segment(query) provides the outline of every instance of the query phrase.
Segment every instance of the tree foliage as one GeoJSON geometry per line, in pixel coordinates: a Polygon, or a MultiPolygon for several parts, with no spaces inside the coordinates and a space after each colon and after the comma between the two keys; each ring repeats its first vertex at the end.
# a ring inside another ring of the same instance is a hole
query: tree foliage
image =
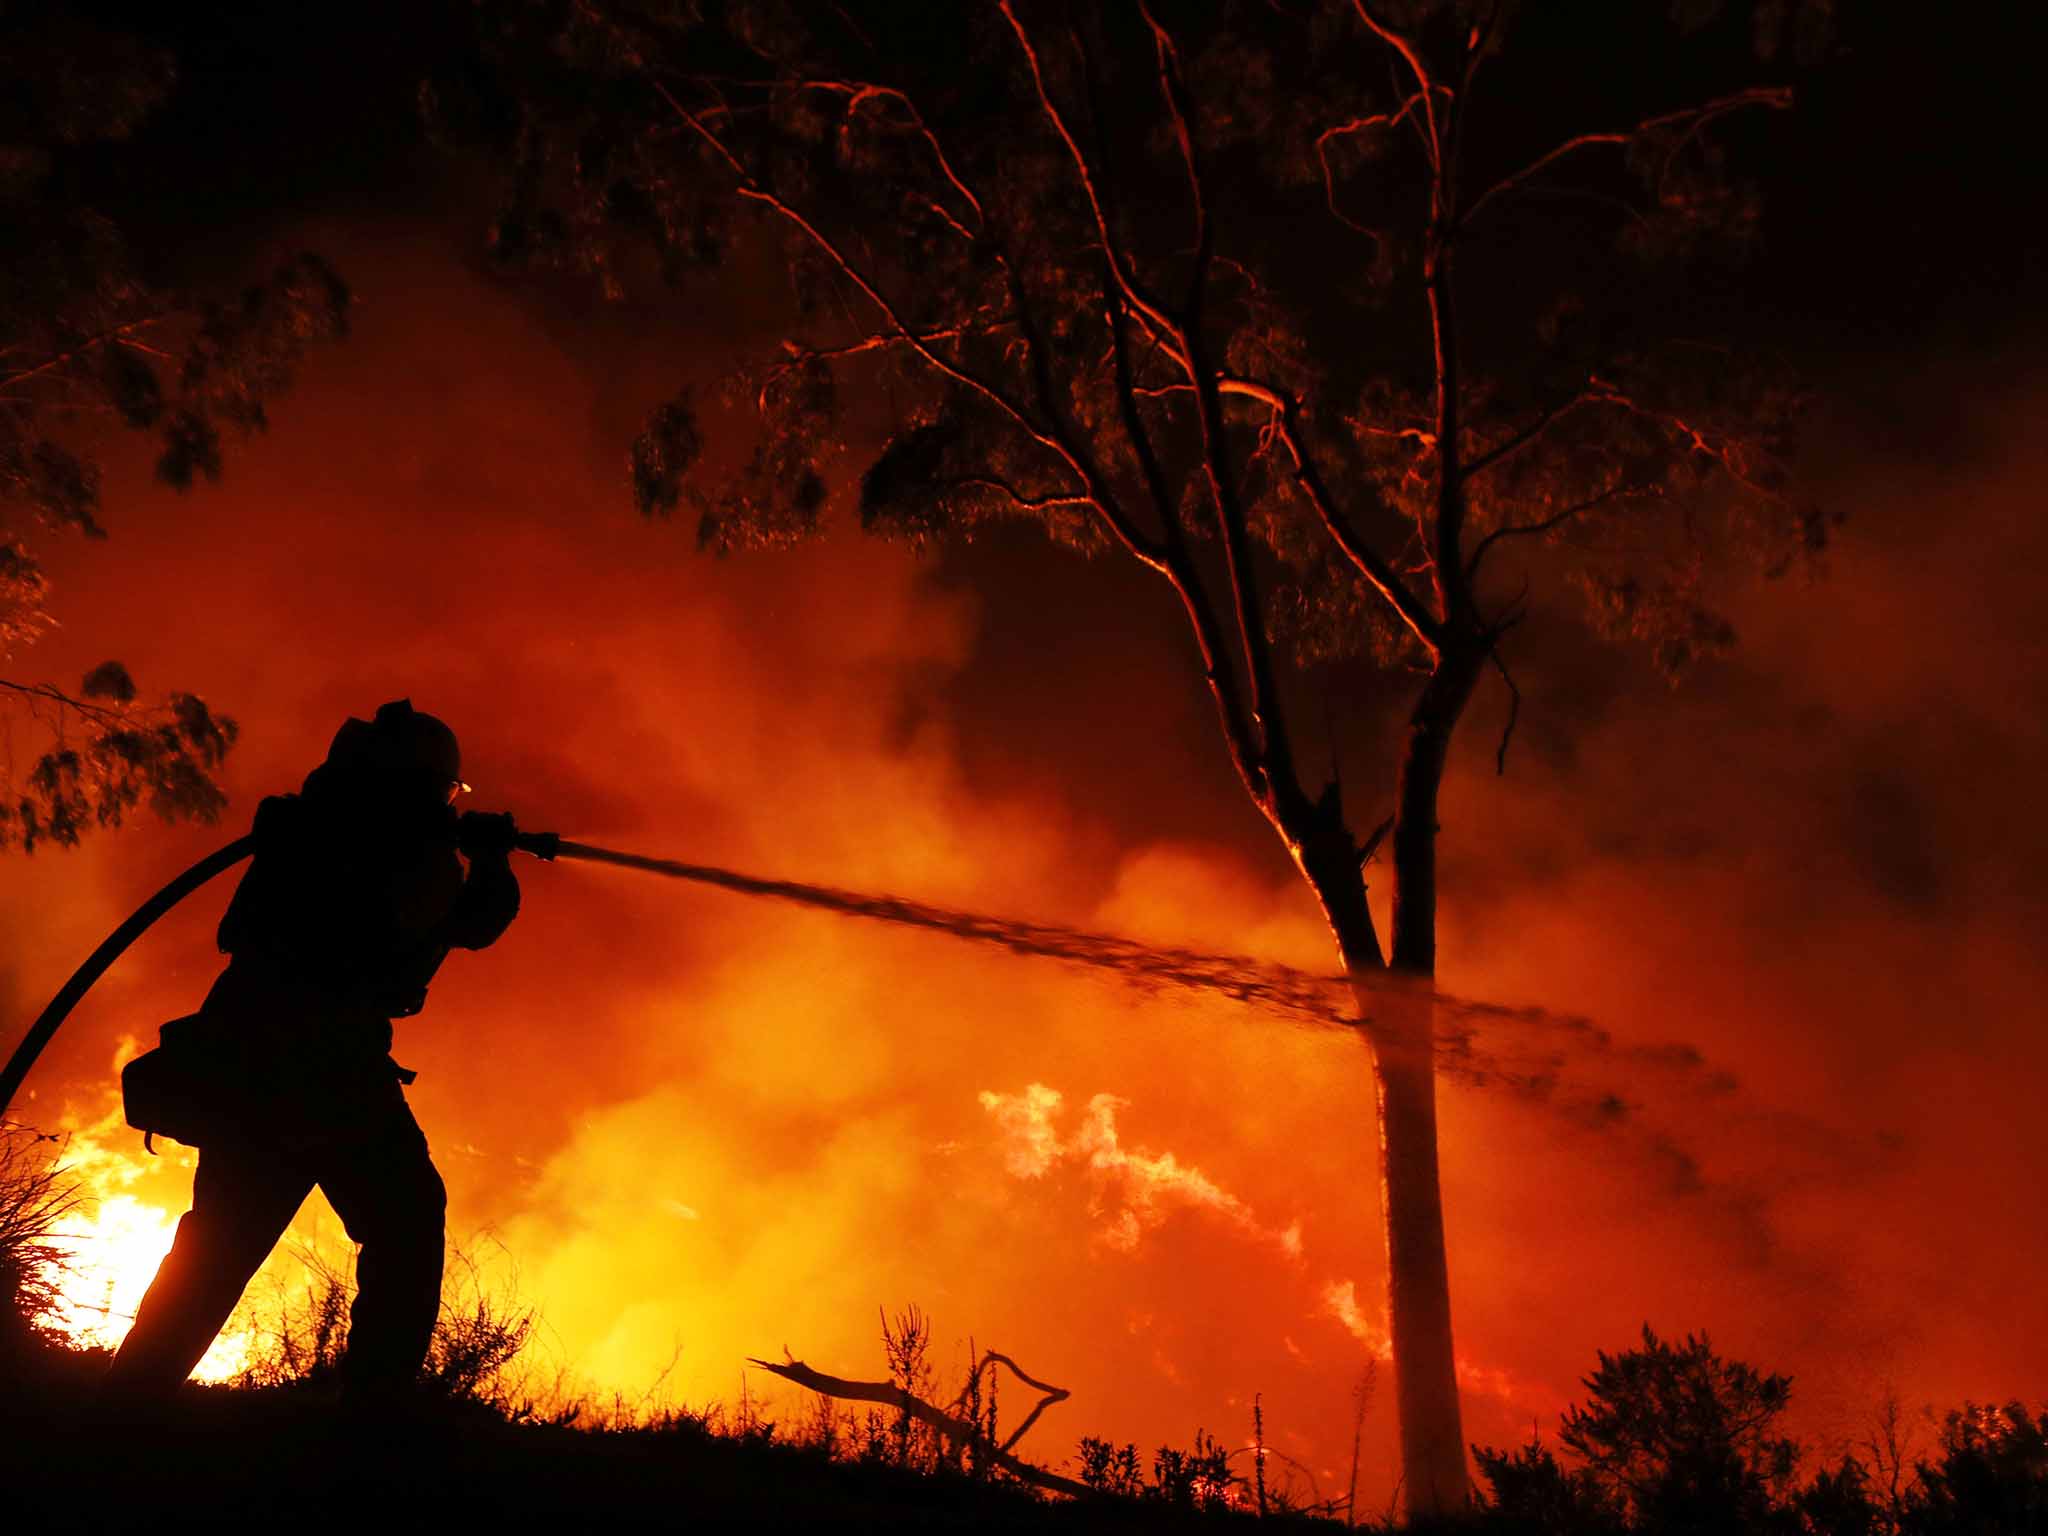
{"type": "Polygon", "coordinates": [[[2004,1405],[1968,1404],[1947,1414],[1942,1422],[1936,1459],[1918,1464],[1916,1494],[1906,1528],[1930,1536],[1959,1536],[1965,1532],[2021,1532],[2048,1529],[2048,1406],[2033,1409],[2015,1400],[2004,1405]]]}
{"type": "MultiPolygon", "coordinates": [[[[1368,663],[1430,719],[1434,762],[1488,666],[1508,680],[1507,640],[1537,591],[1572,592],[1595,630],[1639,642],[1668,679],[1735,642],[1713,592],[1730,559],[1782,574],[1825,548],[1828,518],[1796,492],[1788,466],[1804,394],[1768,340],[1747,329],[1743,272],[1759,238],[1760,122],[1791,105],[1791,89],[1716,78],[1775,68],[1824,33],[1827,5],[1620,7],[1569,17],[1491,0],[1231,0],[1203,7],[1018,0],[940,7],[740,0],[682,6],[621,0],[562,7],[533,0],[486,13],[484,67],[425,92],[440,129],[494,142],[508,169],[492,242],[505,260],[573,267],[621,293],[646,272],[687,291],[716,262],[789,286],[789,330],[714,401],[688,388],[654,410],[629,459],[641,511],[689,517],[710,550],[782,545],[819,529],[831,484],[857,478],[861,525],[920,546],[1022,518],[1080,552],[1123,552],[1164,579],[1191,627],[1234,767],[1347,935],[1366,910],[1339,890],[1365,839],[1345,824],[1336,784],[1305,783],[1297,752],[1298,664],[1368,663]],[[1695,100],[1651,101],[1636,80],[1638,48],[1712,63],[1664,71],[1695,100]],[[1559,60],[1585,74],[1564,92],[1559,60]],[[739,462],[705,444],[737,439],[739,462]]],[[[1418,935],[1410,963],[1427,965],[1434,938],[1418,935]]]]}
{"type": "Polygon", "coordinates": [[[197,695],[174,692],[158,703],[137,704],[138,691],[124,666],[111,660],[87,672],[75,696],[48,685],[19,685],[0,679],[0,694],[17,702],[17,712],[44,734],[48,742],[0,805],[0,851],[14,845],[29,853],[45,842],[73,847],[89,829],[119,826],[131,811],[144,806],[164,820],[214,821],[227,802],[214,776],[238,736],[237,721],[216,713],[197,695]]]}
{"type": "MultiPolygon", "coordinates": [[[[345,333],[349,293],[338,275],[316,255],[297,254],[256,281],[199,292],[157,280],[114,221],[86,197],[81,163],[135,135],[176,86],[176,60],[130,35],[80,19],[66,7],[11,7],[0,53],[0,665],[11,660],[51,627],[48,585],[35,540],[59,534],[104,538],[101,452],[122,433],[151,439],[158,479],[179,491],[221,477],[228,438],[261,430],[308,349],[345,333]]],[[[140,802],[167,816],[212,818],[222,804],[214,773],[234,739],[234,726],[187,692],[142,705],[124,669],[109,662],[72,693],[47,682],[0,678],[8,750],[0,766],[0,847],[74,843],[87,826],[113,824],[140,802]]]]}
{"type": "MultiPolygon", "coordinates": [[[[1459,544],[1475,578],[1510,540],[1549,541],[1604,631],[1641,638],[1671,675],[1733,640],[1704,591],[1707,557],[1735,542],[1778,571],[1822,547],[1826,522],[1792,494],[1785,463],[1800,390],[1756,337],[1730,336],[1734,276],[1757,238],[1759,199],[1741,170],[1754,116],[1789,103],[1782,88],[1751,88],[1542,142],[1557,114],[1512,111],[1516,7],[1493,4],[934,7],[807,5],[767,0],[681,7],[603,0],[599,4],[504,8],[492,107],[444,86],[431,99],[445,121],[493,124],[515,164],[493,239],[504,256],[574,265],[622,289],[642,250],[677,284],[727,253],[784,267],[795,297],[792,333],[732,390],[756,415],[755,450],[738,476],[699,474],[701,402],[683,395],[656,410],[632,460],[642,510],[691,513],[710,547],[782,542],[816,529],[826,467],[860,401],[887,390],[900,419],[860,482],[864,525],[919,542],[1022,516],[1089,550],[1123,543],[1150,560],[1240,520],[1261,561],[1261,627],[1301,655],[1416,660],[1427,639],[1402,614],[1437,607],[1465,573],[1439,570],[1444,464],[1433,430],[1433,361],[1412,296],[1453,245],[1465,266],[1459,544]],[[1459,118],[1463,184],[1445,190],[1421,121],[1491,87],[1492,113],[1459,118]],[[1206,443],[1190,338],[1219,388],[1220,440],[1206,443]],[[1203,479],[1214,467],[1240,508],[1220,514],[1203,479]],[[1418,88],[1400,55],[1411,43],[1433,86],[1418,88]]],[[[1772,52],[1822,8],[1775,6],[1756,14],[1758,48],[1772,52]]],[[[1681,35],[1734,25],[1715,5],[1679,6],[1681,35]]],[[[1503,573],[1484,607],[1496,624],[1514,611],[1515,581],[1503,573]]]]}
{"type": "Polygon", "coordinates": [[[1565,1412],[1560,1433],[1561,1443],[1581,1460],[1587,1477],[1640,1523],[1659,1530],[1744,1528],[1758,1524],[1791,1483],[1800,1454],[1796,1442],[1779,1432],[1777,1422],[1790,1401],[1790,1377],[1765,1373],[1715,1354],[1706,1335],[1688,1335],[1681,1345],[1661,1339],[1646,1324],[1641,1346],[1612,1355],[1600,1351],[1597,1369],[1585,1379],[1590,1401],[1565,1412]]]}

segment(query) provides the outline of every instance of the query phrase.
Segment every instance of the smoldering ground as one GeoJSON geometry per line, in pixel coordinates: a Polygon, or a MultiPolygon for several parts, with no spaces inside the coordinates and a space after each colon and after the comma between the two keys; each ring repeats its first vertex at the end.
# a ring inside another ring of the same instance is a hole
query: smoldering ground
{"type": "MultiPolygon", "coordinates": [[[[1511,1006],[1450,1041],[1477,1084],[1445,1091],[1444,1167],[1470,1437],[1506,1443],[1569,1397],[1593,1353],[1649,1320],[1797,1375],[1809,1423],[1844,1426],[1892,1377],[1911,1402],[2031,1391],[2048,1359],[2029,1284],[2048,1240],[2015,1213],[2048,1159],[2029,1126],[2039,999],[2041,648],[2025,575],[2043,553],[2027,490],[2042,469],[2013,402],[1930,465],[1848,431],[1825,476],[1850,513],[1824,578],[1740,596],[1741,650],[1669,694],[1642,668],[1539,613],[1518,662],[1526,704],[1506,777],[1494,776],[1495,699],[1472,722],[1446,796],[1443,986],[1511,1006]]],[[[196,687],[243,719],[231,818],[299,780],[342,717],[405,693],[462,729],[479,802],[596,842],[1325,970],[1328,938],[1232,782],[1164,600],[1124,571],[1000,541],[926,564],[845,532],[799,550],[714,561],[629,511],[619,463],[640,411],[686,376],[713,377],[745,303],[688,358],[632,313],[565,320],[557,302],[476,276],[435,235],[363,228],[302,231],[346,267],[361,296],[354,339],[321,363],[218,488],[178,500],[117,462],[110,543],[52,551],[62,629],[34,658],[57,677],[119,654],[145,684],[196,687]]],[[[734,1396],[742,1357],[787,1346],[826,1368],[870,1369],[876,1304],[921,1301],[951,1339],[992,1342],[1075,1393],[1033,1437],[1047,1456],[1085,1432],[1150,1443],[1245,1429],[1258,1390],[1280,1446],[1333,1474],[1348,1451],[1350,1389],[1383,1337],[1371,1080],[1357,1039],[1278,1025],[1231,1001],[1130,990],[1013,955],[587,868],[525,866],[526,914],[497,951],[455,960],[399,1041],[462,1228],[494,1228],[566,1359],[597,1384],[635,1392],[662,1371],[684,1397],[734,1396]],[[1019,1125],[1045,1155],[1018,1168],[1019,1125]]],[[[8,867],[4,903],[12,995],[40,1001],[126,909],[230,831],[139,826],[8,867]]],[[[100,1112],[114,1042],[188,1009],[211,978],[219,889],[180,910],[89,999],[40,1071],[32,1114],[100,1112]]],[[[1385,1407],[1373,1415],[1369,1487],[1391,1481],[1385,1407]]],[[[167,1167],[133,1186],[175,1210],[183,1171],[167,1167]]],[[[1368,709],[1346,751],[1363,765],[1380,718],[1368,709]]]]}

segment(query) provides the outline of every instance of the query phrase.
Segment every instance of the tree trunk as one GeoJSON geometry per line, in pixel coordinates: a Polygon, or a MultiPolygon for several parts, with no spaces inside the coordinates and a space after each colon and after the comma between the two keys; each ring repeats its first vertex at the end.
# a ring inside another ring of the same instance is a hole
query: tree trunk
{"type": "Polygon", "coordinates": [[[1411,1517],[1456,1516],[1469,1506],[1469,1485],[1457,1382],[1438,1156],[1434,1047],[1435,863],[1438,797],[1451,734],[1476,682],[1483,658],[1460,650],[1447,650],[1417,705],[1403,759],[1392,840],[1395,890],[1390,964],[1384,964],[1365,900],[1364,880],[1345,836],[1341,848],[1306,850],[1303,862],[1332,925],[1373,1051],[1387,1263],[1387,1287],[1405,1504],[1411,1517]]]}
{"type": "Polygon", "coordinates": [[[1427,998],[1402,998],[1381,983],[1371,1035],[1380,1135],[1381,1194],[1385,1228],[1388,1297],[1406,1509],[1411,1517],[1462,1514],[1468,1502],[1465,1448],[1456,1373],[1438,1156],[1432,1011],[1427,998]]]}
{"type": "Polygon", "coordinates": [[[1350,903],[1326,903],[1362,1017],[1368,1019],[1379,1128],[1379,1160],[1387,1265],[1387,1306],[1391,1332],[1404,1499],[1410,1516],[1456,1514],[1468,1506],[1465,1453],[1455,1368],[1437,1147],[1431,1004],[1426,997],[1403,997],[1378,959],[1378,947],[1369,929],[1361,932],[1338,916],[1350,903]]]}

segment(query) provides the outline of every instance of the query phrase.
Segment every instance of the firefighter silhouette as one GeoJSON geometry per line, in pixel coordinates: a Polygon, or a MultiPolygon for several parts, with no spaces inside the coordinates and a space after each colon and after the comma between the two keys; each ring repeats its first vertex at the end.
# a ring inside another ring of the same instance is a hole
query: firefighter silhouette
{"type": "Polygon", "coordinates": [[[438,1310],[444,1246],[445,1188],[402,1089],[415,1076],[392,1059],[393,1020],[419,1012],[434,974],[451,948],[484,949],[503,933],[519,911],[519,889],[508,862],[516,833],[510,816],[456,812],[455,799],[465,789],[457,737],[443,722],[399,700],[344,725],[299,794],[266,798],[255,813],[255,854],[219,927],[219,946],[231,958],[186,1031],[201,1043],[194,1095],[207,1101],[191,1205],[106,1378],[110,1400],[138,1402],[166,1397],[190,1375],[309,1192],[320,1187],[361,1250],[342,1380],[345,1395],[369,1400],[404,1392],[425,1360],[438,1310]]]}

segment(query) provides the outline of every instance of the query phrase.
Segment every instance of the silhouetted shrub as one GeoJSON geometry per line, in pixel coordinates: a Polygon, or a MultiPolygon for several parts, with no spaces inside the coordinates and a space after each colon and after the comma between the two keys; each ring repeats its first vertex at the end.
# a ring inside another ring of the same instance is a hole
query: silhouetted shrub
{"type": "Polygon", "coordinates": [[[1145,1489],[1143,1471],[1134,1443],[1116,1447],[1111,1441],[1095,1437],[1083,1437],[1079,1443],[1079,1481],[1094,1491],[1115,1496],[1136,1497],[1145,1489]]]}
{"type": "Polygon", "coordinates": [[[1488,1531],[1525,1536],[1704,1536],[1708,1533],[1783,1533],[1787,1536],[2044,1536],[2048,1531],[2048,1409],[1966,1404],[1942,1420],[1936,1458],[1912,1461],[1912,1436],[1895,1398],[1887,1398],[1864,1445],[1869,1462],[1850,1452],[1796,1484],[1800,1445],[1774,1431],[1790,1397],[1790,1379],[1716,1356],[1704,1334],[1670,1344],[1645,1327],[1642,1346],[1614,1355],[1600,1352],[1598,1369],[1584,1381],[1591,1398],[1562,1415],[1563,1461],[1537,1438],[1515,1451],[1472,1447],[1490,1494],[1479,1499],[1481,1522],[1488,1531]]]}
{"type": "Polygon", "coordinates": [[[1914,1536],[2003,1536],[2048,1531],[2048,1408],[2034,1414],[2018,1401],[1999,1407],[1969,1404],[1946,1415],[1941,1432],[1939,1459],[1917,1465],[1917,1485],[1907,1512],[1905,1529],[1914,1536]]]}
{"type": "Polygon", "coordinates": [[[1598,1368],[1584,1382],[1591,1399],[1565,1412],[1559,1437],[1598,1486],[1621,1505],[1633,1523],[1662,1531],[1681,1532],[1760,1528],[1790,1489],[1799,1457],[1797,1442],[1772,1432],[1790,1397],[1790,1377],[1762,1374],[1746,1364],[1718,1357],[1705,1335],[1689,1335],[1681,1345],[1664,1341],[1645,1325],[1642,1346],[1612,1356],[1600,1351],[1598,1368]]]}
{"type": "Polygon", "coordinates": [[[1874,1496],[1868,1470],[1854,1455],[1845,1453],[1834,1468],[1822,1468],[1792,1501],[1792,1512],[1798,1522],[1798,1528],[1815,1536],[1891,1536],[1891,1522],[1874,1496]]]}
{"type": "MultiPolygon", "coordinates": [[[[513,1368],[531,1337],[535,1314],[502,1292],[489,1289],[471,1255],[457,1249],[422,1375],[424,1388],[451,1401],[481,1405],[517,1422],[565,1412],[572,1419],[581,1405],[543,1411],[513,1368]]],[[[353,1287],[346,1272],[307,1254],[308,1283],[301,1301],[281,1295],[273,1308],[256,1313],[254,1345],[234,1384],[246,1388],[291,1387],[333,1379],[346,1352],[353,1287]]]]}
{"type": "Polygon", "coordinates": [[[1537,1536],[1593,1536],[1625,1529],[1620,1503],[1587,1468],[1566,1469],[1534,1434],[1527,1445],[1511,1452],[1474,1446],[1474,1455],[1492,1494],[1485,1506],[1495,1517],[1495,1528],[1537,1536]]]}
{"type": "Polygon", "coordinates": [[[1198,1430],[1191,1451],[1162,1446],[1154,1455],[1153,1483],[1146,1496],[1180,1509],[1212,1510],[1228,1507],[1232,1500],[1232,1491],[1239,1481],[1230,1469],[1228,1448],[1204,1431],[1198,1430]]]}
{"type": "Polygon", "coordinates": [[[66,1253],[51,1237],[57,1225],[80,1204],[79,1190],[56,1170],[50,1153],[51,1139],[16,1124],[0,1124],[0,1366],[10,1375],[13,1367],[36,1351],[62,1341],[50,1318],[59,1300],[66,1263],[66,1253]]]}
{"type": "MultiPolygon", "coordinates": [[[[934,1377],[928,1359],[932,1336],[931,1319],[913,1303],[892,1318],[882,1315],[882,1339],[891,1384],[914,1398],[929,1401],[934,1377]]],[[[936,1471],[943,1454],[936,1434],[904,1408],[898,1411],[890,1429],[890,1459],[896,1466],[922,1472],[936,1471]]]]}
{"type": "Polygon", "coordinates": [[[1215,1438],[1198,1429],[1192,1450],[1162,1445],[1154,1454],[1149,1483],[1134,1443],[1118,1444],[1096,1437],[1084,1437],[1078,1442],[1078,1481],[1091,1490],[1109,1496],[1140,1499],[1184,1510],[1217,1511],[1236,1505],[1243,1480],[1230,1470],[1231,1451],[1215,1438]]]}

